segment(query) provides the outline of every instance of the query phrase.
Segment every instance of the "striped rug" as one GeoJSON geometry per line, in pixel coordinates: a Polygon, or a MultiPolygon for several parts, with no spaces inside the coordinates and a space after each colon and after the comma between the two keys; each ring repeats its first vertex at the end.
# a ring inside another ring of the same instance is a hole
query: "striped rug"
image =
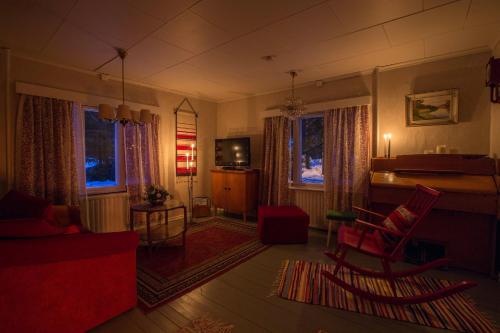
{"type": "MultiPolygon", "coordinates": [[[[283,262],[282,268],[276,281],[276,295],[289,300],[325,306],[391,319],[409,322],[436,328],[441,328],[463,332],[497,332],[492,323],[484,317],[472,303],[462,293],[436,301],[414,305],[392,305],[377,303],[360,298],[332,283],[321,275],[322,270],[333,272],[334,265],[302,261],[288,261],[283,262]]],[[[449,285],[449,281],[420,276],[402,279],[397,284],[402,296],[407,296],[432,290],[449,285]]],[[[362,276],[344,268],[337,274],[345,281],[365,290],[369,290],[379,294],[390,295],[390,287],[386,280],[362,276]]]]}

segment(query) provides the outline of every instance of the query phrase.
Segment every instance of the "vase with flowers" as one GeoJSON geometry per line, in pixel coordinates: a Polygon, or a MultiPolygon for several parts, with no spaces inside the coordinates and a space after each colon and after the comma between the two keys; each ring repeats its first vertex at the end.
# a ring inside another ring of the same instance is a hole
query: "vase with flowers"
{"type": "Polygon", "coordinates": [[[148,187],[145,192],[145,197],[144,199],[148,201],[152,206],[158,206],[163,205],[169,194],[162,185],[153,184],[148,187]]]}

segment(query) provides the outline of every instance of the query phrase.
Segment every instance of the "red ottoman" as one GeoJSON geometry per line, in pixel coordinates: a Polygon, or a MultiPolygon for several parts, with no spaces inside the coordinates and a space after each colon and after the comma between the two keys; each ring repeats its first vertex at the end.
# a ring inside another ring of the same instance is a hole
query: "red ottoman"
{"type": "Polygon", "coordinates": [[[292,243],[306,243],[308,240],[308,235],[309,217],[301,208],[294,206],[260,206],[258,210],[258,232],[260,240],[265,244],[292,243]]]}

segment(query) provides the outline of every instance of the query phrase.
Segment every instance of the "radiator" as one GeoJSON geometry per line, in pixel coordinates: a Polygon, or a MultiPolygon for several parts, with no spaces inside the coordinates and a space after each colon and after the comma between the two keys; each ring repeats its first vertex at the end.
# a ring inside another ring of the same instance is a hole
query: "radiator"
{"type": "Polygon", "coordinates": [[[88,196],[86,199],[84,198],[81,204],[81,209],[83,218],[83,222],[92,232],[108,232],[123,231],[128,229],[129,213],[129,197],[127,192],[118,193],[88,196]]]}
{"type": "Polygon", "coordinates": [[[292,199],[294,204],[302,209],[309,215],[310,219],[310,227],[322,229],[327,229],[326,216],[326,211],[324,208],[324,193],[322,190],[304,189],[300,189],[294,188],[292,191],[292,199]]]}

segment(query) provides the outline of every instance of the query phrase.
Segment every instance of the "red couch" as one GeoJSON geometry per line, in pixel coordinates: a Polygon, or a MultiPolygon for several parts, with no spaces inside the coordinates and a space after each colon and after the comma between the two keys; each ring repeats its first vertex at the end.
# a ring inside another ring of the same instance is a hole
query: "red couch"
{"type": "Polygon", "coordinates": [[[135,306],[136,302],[136,250],[138,243],[138,234],[131,232],[97,234],[86,232],[79,223],[79,214],[75,214],[76,210],[65,207],[54,207],[41,200],[18,193],[10,193],[0,200],[0,332],[83,332],[135,306]],[[24,199],[23,205],[17,200],[24,199]],[[33,206],[27,207],[26,202],[33,206]]]}

